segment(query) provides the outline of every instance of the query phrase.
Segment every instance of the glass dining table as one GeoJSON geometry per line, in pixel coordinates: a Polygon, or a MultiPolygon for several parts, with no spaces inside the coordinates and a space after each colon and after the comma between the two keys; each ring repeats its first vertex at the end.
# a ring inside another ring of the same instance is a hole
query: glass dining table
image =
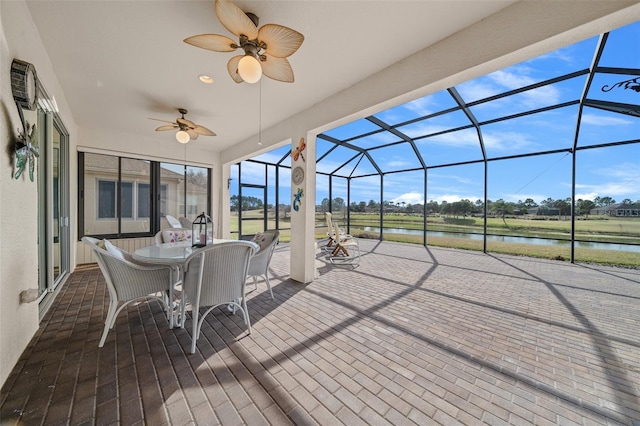
{"type": "MultiPolygon", "coordinates": [[[[198,247],[192,247],[191,241],[166,243],[147,246],[136,249],[132,255],[135,260],[149,264],[158,264],[167,265],[173,268],[176,280],[173,284],[174,288],[173,295],[182,294],[182,291],[176,294],[176,288],[182,284],[184,274],[183,267],[185,262],[189,256],[198,251],[198,247]]],[[[170,305],[173,309],[174,321],[175,326],[180,327],[184,327],[184,319],[180,318],[181,304],[185,302],[184,297],[180,296],[178,300],[170,301],[170,305]]],[[[213,239],[208,245],[226,242],[237,241],[229,239],[213,239]]]]}

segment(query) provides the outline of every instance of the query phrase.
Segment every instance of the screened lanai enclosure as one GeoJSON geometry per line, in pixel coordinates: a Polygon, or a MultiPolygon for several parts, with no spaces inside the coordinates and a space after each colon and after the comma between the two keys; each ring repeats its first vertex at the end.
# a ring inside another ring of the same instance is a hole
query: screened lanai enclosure
{"type": "MultiPolygon", "coordinates": [[[[332,212],[333,219],[357,237],[537,256],[557,259],[640,265],[640,53],[640,22],[626,26],[358,120],[317,135],[316,216],[317,239],[326,237],[325,212],[332,212]]],[[[243,236],[265,229],[280,229],[286,241],[293,195],[290,182],[291,146],[287,145],[232,166],[231,194],[232,232],[243,236]]]]}

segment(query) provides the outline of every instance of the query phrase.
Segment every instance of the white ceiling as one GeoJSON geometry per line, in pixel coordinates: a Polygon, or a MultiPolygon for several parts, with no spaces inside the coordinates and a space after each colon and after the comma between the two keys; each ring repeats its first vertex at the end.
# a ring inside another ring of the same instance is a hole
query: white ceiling
{"type": "Polygon", "coordinates": [[[161,123],[147,119],[151,117],[172,121],[179,116],[176,108],[183,107],[189,110],[187,118],[216,132],[219,136],[198,138],[198,143],[213,151],[221,151],[256,134],[259,126],[259,95],[262,90],[262,129],[271,126],[297,113],[436,42],[510,5],[513,1],[310,1],[236,1],[241,10],[259,15],[260,24],[275,23],[288,26],[304,34],[305,40],[300,49],[289,58],[295,73],[295,83],[280,83],[264,77],[259,85],[237,84],[227,75],[226,62],[237,53],[216,53],[184,44],[183,38],[202,33],[216,33],[231,36],[217,20],[212,1],[88,1],[29,1],[28,6],[77,124],[82,128],[114,130],[145,138],[152,134],[162,140],[175,140],[173,132],[153,133],[161,123]],[[211,75],[215,81],[209,86],[198,81],[199,74],[211,75]]]}

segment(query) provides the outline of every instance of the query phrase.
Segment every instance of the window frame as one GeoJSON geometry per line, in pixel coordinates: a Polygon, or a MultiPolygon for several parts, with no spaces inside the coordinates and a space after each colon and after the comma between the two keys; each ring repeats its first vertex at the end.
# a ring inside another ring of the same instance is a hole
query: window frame
{"type": "MultiPolygon", "coordinates": [[[[78,242],[84,236],[120,239],[146,237],[154,236],[161,229],[162,203],[166,204],[166,200],[162,200],[161,194],[167,192],[167,185],[161,180],[161,164],[179,164],[166,161],[157,161],[140,158],[134,158],[109,154],[78,151],[78,242]],[[95,177],[94,182],[86,182],[86,175],[85,155],[97,155],[111,157],[117,160],[118,170],[113,179],[102,177],[95,177]],[[142,182],[135,180],[122,180],[122,159],[131,159],[149,162],[149,181],[142,182]],[[114,217],[100,217],[100,199],[99,192],[100,182],[114,182],[114,217]],[[109,233],[97,233],[85,232],[85,222],[96,221],[117,220],[117,231],[109,233]],[[131,184],[131,217],[121,217],[123,200],[119,200],[122,193],[122,184],[131,184]],[[135,220],[140,219],[149,219],[149,231],[137,232],[124,232],[122,222],[135,220]],[[95,196],[94,204],[95,212],[92,218],[85,218],[85,212],[89,213],[85,205],[85,188],[87,184],[94,186],[95,196]],[[139,199],[141,186],[148,186],[149,206],[148,210],[149,216],[140,216],[140,208],[141,204],[139,199]]],[[[198,167],[206,170],[207,176],[206,187],[207,199],[206,203],[207,213],[211,212],[212,167],[198,167]]],[[[186,198],[188,194],[185,191],[183,205],[187,203],[186,198]]],[[[184,175],[185,181],[187,176],[187,168],[185,168],[184,175]]]]}

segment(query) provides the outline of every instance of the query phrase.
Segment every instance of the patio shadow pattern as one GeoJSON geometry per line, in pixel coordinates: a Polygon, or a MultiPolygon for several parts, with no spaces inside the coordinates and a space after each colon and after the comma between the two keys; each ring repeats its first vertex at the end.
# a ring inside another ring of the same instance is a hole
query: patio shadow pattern
{"type": "Polygon", "coordinates": [[[103,348],[97,346],[109,303],[104,279],[97,268],[82,268],[73,273],[7,380],[0,394],[0,425],[71,424],[174,425],[245,424],[377,424],[640,424],[640,270],[608,267],[360,239],[361,261],[357,267],[332,265],[324,253],[318,252],[319,278],[309,285],[289,281],[289,245],[279,244],[270,263],[274,301],[264,285],[247,295],[253,333],[248,336],[241,317],[220,308],[206,318],[195,355],[189,355],[190,317],[185,329],[170,329],[160,304],[154,301],[133,304],[121,313],[103,348]]]}

